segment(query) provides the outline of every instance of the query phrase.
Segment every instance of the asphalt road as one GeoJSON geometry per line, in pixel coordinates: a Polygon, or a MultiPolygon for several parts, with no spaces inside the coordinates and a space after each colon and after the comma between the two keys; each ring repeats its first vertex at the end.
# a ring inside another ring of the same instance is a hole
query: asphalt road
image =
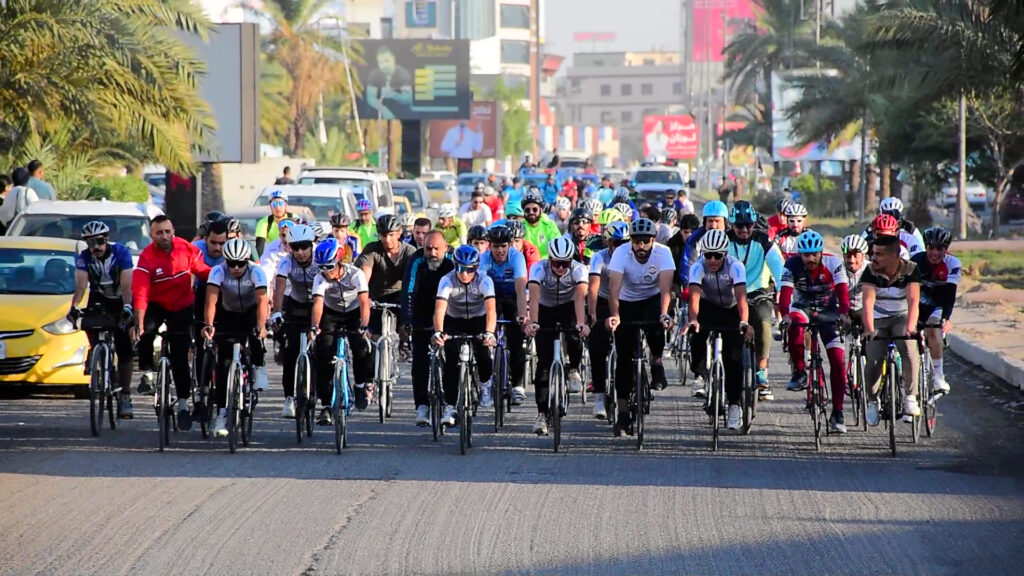
{"type": "Polygon", "coordinates": [[[1020,574],[1024,569],[1024,405],[1021,394],[959,362],[946,368],[955,392],[943,401],[937,436],[912,446],[908,428],[901,426],[898,458],[888,456],[884,427],[827,439],[825,451],[814,452],[809,418],[800,410],[802,395],[777,389],[775,403],[763,404],[751,436],[726,436],[718,453],[709,452],[710,429],[696,402],[678,385],[656,395],[645,450],[638,454],[631,438],[615,438],[575,402],[565,428],[565,451],[554,455],[549,438],[531,435],[532,411],[525,406],[513,412],[500,434],[487,429],[491,411],[482,409],[473,450],[459,456],[456,435],[433,443],[429,430],[412,426],[411,392],[404,381],[398,392],[400,418],[382,426],[370,412],[351,420],[350,448],[335,456],[328,429],[319,429],[313,441],[296,448],[292,422],[278,419],[280,388],[270,391],[259,409],[254,446],[229,456],[225,440],[202,441],[197,431],[177,434],[171,451],[158,454],[155,417],[136,398],[137,419],[95,440],[88,434],[87,403],[66,398],[21,398],[0,400],[0,574],[211,574],[590,574],[1020,574]]]}

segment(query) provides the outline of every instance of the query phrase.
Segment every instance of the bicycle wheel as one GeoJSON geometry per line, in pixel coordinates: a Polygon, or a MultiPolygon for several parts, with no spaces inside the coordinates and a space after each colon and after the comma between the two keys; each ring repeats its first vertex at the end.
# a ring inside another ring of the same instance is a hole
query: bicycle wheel
{"type": "Polygon", "coordinates": [[[922,414],[919,419],[924,421],[926,436],[931,437],[934,420],[933,412],[934,410],[934,404],[932,398],[933,393],[931,383],[932,385],[933,372],[931,358],[926,349],[921,355],[919,375],[918,397],[922,414]]]}
{"type": "Polygon", "coordinates": [[[472,383],[470,380],[467,367],[463,365],[460,369],[459,390],[457,406],[457,424],[459,428],[460,444],[460,453],[465,455],[469,447],[468,427],[470,387],[472,383]]]}
{"type": "Polygon", "coordinates": [[[689,347],[690,336],[688,332],[687,334],[677,337],[677,341],[676,345],[678,349],[676,357],[677,366],[679,374],[680,386],[686,386],[690,363],[690,345],[689,347]]]}
{"type": "Polygon", "coordinates": [[[821,450],[821,433],[824,422],[822,415],[821,407],[823,404],[823,386],[822,373],[819,365],[811,369],[808,381],[811,393],[811,404],[810,408],[814,431],[814,441],[816,450],[821,450]]]}
{"type": "Polygon", "coordinates": [[[891,454],[895,458],[897,452],[895,432],[897,420],[897,402],[896,398],[897,374],[898,370],[894,362],[889,361],[886,380],[887,396],[885,409],[888,415],[889,437],[889,443],[891,454]]]}
{"type": "Polygon", "coordinates": [[[442,363],[439,357],[433,357],[431,360],[429,385],[429,397],[431,416],[431,424],[433,440],[437,441],[439,436],[443,435],[443,428],[441,421],[443,416],[444,404],[442,385],[442,363]]]}
{"type": "Polygon", "coordinates": [[[721,368],[720,361],[716,361],[712,369],[711,393],[709,395],[709,400],[711,403],[711,415],[713,432],[712,443],[712,450],[717,452],[719,445],[719,440],[721,420],[721,398],[724,387],[724,377],[721,373],[720,368],[721,368]]]}
{"type": "Polygon", "coordinates": [[[614,377],[617,361],[617,355],[613,344],[609,353],[607,374],[605,387],[606,391],[606,410],[608,423],[612,426],[613,434],[615,433],[615,429],[617,416],[617,397],[614,377]]]}
{"type": "Polygon", "coordinates": [[[377,361],[375,384],[375,392],[378,401],[379,423],[385,423],[387,418],[387,398],[386,389],[390,364],[389,355],[390,350],[387,337],[381,336],[378,342],[376,353],[376,363],[377,361]]]}
{"type": "Polygon", "coordinates": [[[239,393],[241,386],[238,364],[232,364],[229,369],[228,374],[226,396],[227,401],[226,414],[228,437],[229,452],[233,455],[236,451],[238,438],[238,431],[239,393]]]}
{"type": "Polygon", "coordinates": [[[206,418],[200,419],[200,426],[203,439],[209,439],[212,431],[213,423],[216,413],[216,408],[213,404],[212,397],[212,390],[214,374],[214,370],[216,359],[213,347],[205,347],[201,359],[201,363],[199,367],[200,375],[198,385],[200,401],[205,408],[206,418]]]}
{"type": "Polygon", "coordinates": [[[89,399],[90,411],[90,425],[92,436],[98,437],[103,426],[103,412],[107,394],[106,385],[107,379],[105,362],[106,348],[104,344],[100,343],[93,349],[92,358],[92,365],[90,369],[89,399]]]}
{"type": "Polygon", "coordinates": [[[494,356],[494,363],[492,373],[492,399],[494,403],[494,429],[496,433],[503,425],[505,398],[505,384],[507,376],[505,372],[507,365],[505,357],[506,352],[503,346],[499,346],[496,350],[494,356]]]}
{"type": "Polygon", "coordinates": [[[742,421],[741,434],[745,435],[749,433],[752,423],[754,411],[754,404],[756,400],[756,383],[755,378],[756,366],[756,362],[751,356],[749,347],[744,347],[744,354],[743,388],[741,397],[742,421]]]}
{"type": "Polygon", "coordinates": [[[308,392],[309,384],[309,360],[306,354],[302,352],[297,359],[296,363],[294,387],[295,401],[295,417],[297,440],[298,445],[302,443],[304,429],[306,425],[306,419],[308,418],[307,407],[309,400],[308,392]]]}
{"type": "Polygon", "coordinates": [[[162,357],[157,374],[157,406],[159,441],[159,450],[164,452],[164,448],[170,445],[170,429],[172,425],[173,415],[173,411],[171,406],[170,381],[168,370],[168,362],[162,357]]]}
{"type": "Polygon", "coordinates": [[[581,404],[585,405],[587,402],[587,386],[592,384],[590,360],[589,352],[586,342],[583,348],[583,352],[579,371],[582,383],[581,390],[581,404]]]}
{"type": "Polygon", "coordinates": [[[862,350],[856,356],[854,368],[855,377],[859,391],[859,399],[858,397],[859,410],[862,416],[860,420],[860,425],[863,431],[867,431],[868,425],[866,420],[868,388],[870,384],[865,382],[864,377],[865,357],[862,350]]]}
{"type": "Polygon", "coordinates": [[[634,422],[637,448],[638,451],[643,449],[643,445],[645,437],[645,416],[649,413],[650,385],[646,368],[644,363],[641,359],[638,364],[637,376],[636,380],[637,384],[637,408],[634,422]]]}
{"type": "Polygon", "coordinates": [[[563,369],[559,366],[559,369],[552,369],[549,379],[549,402],[548,406],[549,432],[553,440],[553,451],[558,452],[561,442],[561,434],[562,412],[560,401],[564,393],[562,388],[565,386],[563,369]]]}
{"type": "Polygon", "coordinates": [[[345,426],[346,428],[345,415],[345,411],[342,406],[344,402],[342,384],[347,378],[344,369],[343,363],[339,361],[335,365],[334,375],[332,380],[333,392],[333,399],[331,408],[334,426],[334,440],[336,453],[340,455],[344,444],[345,426]]]}
{"type": "Polygon", "coordinates": [[[238,394],[239,400],[239,425],[241,442],[243,447],[248,447],[250,442],[250,435],[251,429],[248,424],[250,411],[251,393],[248,389],[250,385],[247,376],[243,370],[238,394]]]}

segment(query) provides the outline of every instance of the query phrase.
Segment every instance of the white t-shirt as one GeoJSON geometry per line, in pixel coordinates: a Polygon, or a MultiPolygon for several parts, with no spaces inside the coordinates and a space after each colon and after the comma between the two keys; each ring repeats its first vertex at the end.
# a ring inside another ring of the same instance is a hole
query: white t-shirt
{"type": "Polygon", "coordinates": [[[467,227],[467,229],[477,225],[489,226],[493,218],[490,208],[486,204],[482,204],[478,209],[471,209],[471,203],[467,202],[462,205],[460,209],[460,217],[467,227]]]}
{"type": "Polygon", "coordinates": [[[675,265],[671,253],[667,246],[655,242],[647,262],[643,263],[637,262],[630,246],[615,250],[608,265],[608,271],[624,274],[619,297],[620,301],[635,302],[645,300],[659,294],[658,275],[663,271],[675,271],[675,265]]]}

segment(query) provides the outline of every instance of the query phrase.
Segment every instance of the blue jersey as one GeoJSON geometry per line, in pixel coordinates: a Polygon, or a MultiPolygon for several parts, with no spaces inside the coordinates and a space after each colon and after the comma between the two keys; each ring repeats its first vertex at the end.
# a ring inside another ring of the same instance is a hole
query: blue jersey
{"type": "Polygon", "coordinates": [[[91,293],[110,299],[120,299],[122,295],[122,287],[120,283],[120,272],[133,269],[133,263],[131,251],[125,246],[115,243],[109,243],[105,258],[95,259],[89,249],[82,250],[76,259],[76,269],[87,272],[91,293]]]}
{"type": "Polygon", "coordinates": [[[558,196],[560,191],[556,184],[544,182],[540,187],[540,189],[544,196],[545,203],[549,205],[554,204],[558,196]]]}
{"type": "Polygon", "coordinates": [[[496,297],[501,299],[516,298],[515,279],[520,278],[527,279],[527,269],[524,255],[510,246],[505,262],[499,264],[493,261],[491,251],[484,253],[481,258],[480,272],[490,277],[494,284],[496,297]]]}
{"type": "Polygon", "coordinates": [[[214,258],[210,256],[206,241],[205,239],[195,240],[193,244],[198,247],[203,257],[205,263],[212,268],[224,262],[225,258],[222,256],[218,258],[214,258]]]}
{"type": "Polygon", "coordinates": [[[517,203],[521,203],[524,193],[524,189],[521,187],[517,188],[509,186],[503,191],[507,196],[506,205],[517,203]]]}

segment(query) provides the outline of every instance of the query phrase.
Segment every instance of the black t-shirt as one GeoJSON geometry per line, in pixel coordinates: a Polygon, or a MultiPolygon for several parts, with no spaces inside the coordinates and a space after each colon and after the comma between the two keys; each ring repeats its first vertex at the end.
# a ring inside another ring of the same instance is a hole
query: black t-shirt
{"type": "Polygon", "coordinates": [[[355,263],[356,267],[363,268],[368,262],[372,267],[372,272],[369,281],[369,294],[371,299],[376,299],[396,293],[402,288],[402,282],[406,267],[411,261],[416,250],[412,245],[400,242],[397,258],[393,261],[379,240],[367,245],[355,263]]]}
{"type": "MultiPolygon", "coordinates": [[[[379,99],[384,87],[388,87],[395,91],[400,91],[407,90],[411,93],[413,89],[413,77],[406,69],[400,66],[396,66],[390,77],[386,77],[380,69],[376,69],[371,72],[365,85],[366,88],[373,87],[377,88],[379,99]]],[[[410,110],[409,104],[401,103],[391,98],[383,98],[383,106],[390,110],[396,118],[407,116],[406,112],[410,110]]]]}

